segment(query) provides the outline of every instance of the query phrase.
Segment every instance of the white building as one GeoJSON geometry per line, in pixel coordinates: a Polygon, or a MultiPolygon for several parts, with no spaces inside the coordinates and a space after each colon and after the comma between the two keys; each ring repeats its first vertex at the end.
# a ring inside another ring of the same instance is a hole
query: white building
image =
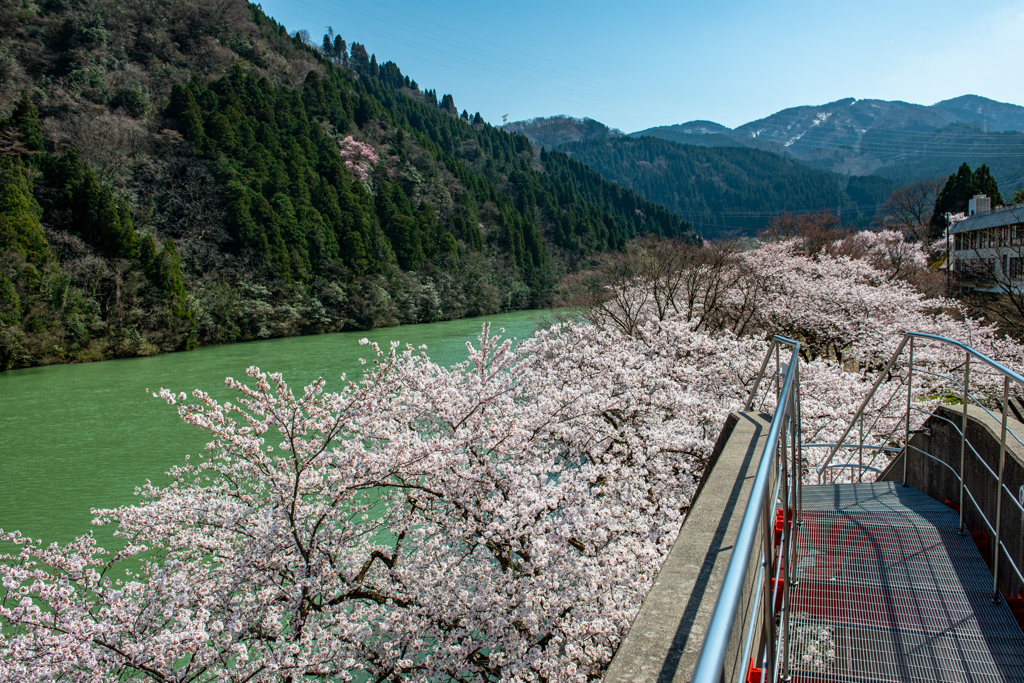
{"type": "Polygon", "coordinates": [[[984,195],[977,195],[969,201],[968,216],[953,224],[950,230],[951,254],[949,265],[951,277],[961,287],[982,291],[1003,292],[1009,285],[1017,289],[1024,286],[1024,208],[1024,204],[1002,207],[995,211],[990,210],[991,199],[984,195]]]}

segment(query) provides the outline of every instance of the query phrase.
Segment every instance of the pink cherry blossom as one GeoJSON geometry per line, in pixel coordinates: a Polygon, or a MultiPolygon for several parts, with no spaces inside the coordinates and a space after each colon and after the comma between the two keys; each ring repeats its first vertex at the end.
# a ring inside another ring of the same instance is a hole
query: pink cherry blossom
{"type": "Polygon", "coordinates": [[[369,178],[369,171],[378,161],[378,157],[374,149],[371,145],[354,140],[350,135],[339,142],[339,152],[345,166],[354,177],[364,182],[369,178]]]}
{"type": "MultiPolygon", "coordinates": [[[[742,408],[773,333],[796,337],[804,344],[800,370],[804,443],[836,441],[907,328],[957,338],[1016,368],[1024,364],[1024,347],[965,315],[954,301],[927,298],[902,279],[890,277],[898,238],[863,235],[859,255],[806,254],[790,239],[734,255],[715,298],[682,289],[670,306],[655,302],[651,280],[628,283],[588,320],[561,323],[515,345],[485,327],[462,364],[446,369],[411,347],[366,345],[372,355],[361,380],[329,388],[324,379],[294,391],[281,376],[249,367],[246,381],[226,380],[238,398],[221,404],[201,390],[189,397],[163,388],[158,395],[211,439],[206,451],[170,470],[170,484],[141,486],[137,504],[95,512],[97,524],[112,524],[124,548],[110,554],[87,535],[66,545],[45,547],[14,532],[0,533],[8,548],[0,557],[0,681],[291,681],[303,678],[424,681],[587,681],[597,679],[613,655],[671,547],[728,412],[742,408]],[[129,575],[119,569],[125,559],[142,568],[129,575]]],[[[890,443],[904,426],[905,392],[906,360],[887,375],[866,416],[866,442],[890,443]]],[[[950,380],[916,372],[912,427],[956,388],[950,380]]],[[[956,378],[964,359],[946,347],[922,344],[914,349],[919,368],[956,378]]],[[[996,396],[998,379],[979,370],[974,380],[981,398],[996,396]]],[[[804,462],[808,482],[827,451],[807,449],[804,462]]],[[[755,406],[772,413],[775,393],[766,381],[755,406]]],[[[706,288],[707,277],[685,280],[706,288]]]]}

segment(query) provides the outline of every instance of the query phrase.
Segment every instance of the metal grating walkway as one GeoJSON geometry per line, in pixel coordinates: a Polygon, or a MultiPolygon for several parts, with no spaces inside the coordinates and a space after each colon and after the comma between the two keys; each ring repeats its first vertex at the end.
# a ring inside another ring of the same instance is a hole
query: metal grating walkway
{"type": "Polygon", "coordinates": [[[792,592],[790,655],[795,681],[912,681],[943,682],[1024,681],[1024,636],[1005,602],[991,603],[992,576],[969,536],[960,537],[958,514],[915,489],[891,482],[844,485],[806,486],[803,490],[803,524],[796,535],[796,590],[792,592]]]}

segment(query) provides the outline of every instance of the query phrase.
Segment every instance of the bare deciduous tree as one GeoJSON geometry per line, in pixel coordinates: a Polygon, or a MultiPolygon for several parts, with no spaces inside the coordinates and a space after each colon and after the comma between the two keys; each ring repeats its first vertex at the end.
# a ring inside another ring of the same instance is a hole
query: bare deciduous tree
{"type": "Polygon", "coordinates": [[[45,136],[54,142],[58,148],[73,147],[96,174],[101,182],[122,185],[127,178],[133,165],[147,149],[148,135],[142,123],[121,112],[111,112],[104,108],[99,112],[86,112],[79,116],[60,119],[51,117],[42,120],[45,136]]]}
{"type": "Polygon", "coordinates": [[[718,331],[733,326],[729,314],[731,310],[724,301],[739,276],[739,265],[735,259],[738,249],[734,244],[700,246],[690,243],[647,236],[630,243],[624,252],[604,255],[595,270],[578,273],[568,277],[563,284],[563,301],[568,305],[586,309],[590,318],[596,325],[614,328],[630,336],[640,336],[642,327],[652,317],[660,322],[671,316],[681,314],[698,329],[718,331]]]}
{"type": "Polygon", "coordinates": [[[225,215],[224,204],[217,184],[204,161],[195,157],[174,155],[156,161],[148,171],[147,184],[164,189],[157,201],[161,227],[176,240],[194,240],[216,243],[225,242],[229,238],[224,226],[225,215]]]}
{"type": "Polygon", "coordinates": [[[824,211],[815,213],[799,214],[785,213],[770,219],[767,227],[757,235],[764,240],[770,240],[796,237],[801,239],[807,254],[814,255],[849,234],[849,230],[842,227],[839,215],[824,211]]]}
{"type": "Polygon", "coordinates": [[[937,196],[946,182],[946,177],[916,182],[894,190],[883,206],[883,214],[886,227],[901,230],[907,232],[924,245],[928,245],[929,235],[929,227],[937,196]]]}

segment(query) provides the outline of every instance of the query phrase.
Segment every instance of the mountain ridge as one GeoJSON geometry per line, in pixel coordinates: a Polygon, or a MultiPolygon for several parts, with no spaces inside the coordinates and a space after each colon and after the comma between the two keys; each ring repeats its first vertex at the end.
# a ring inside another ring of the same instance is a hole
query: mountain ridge
{"type": "Polygon", "coordinates": [[[535,145],[561,150],[600,171],[606,178],[638,192],[648,200],[665,205],[700,228],[708,238],[755,233],[775,211],[839,211],[860,226],[870,221],[891,190],[905,184],[949,176],[964,162],[973,167],[986,164],[1005,192],[1024,187],[1024,107],[995,101],[975,95],[965,95],[926,106],[906,102],[848,98],[820,105],[791,107],[732,129],[707,119],[640,130],[626,135],[601,135],[608,127],[588,119],[550,117],[506,124],[506,128],[527,136],[535,145]],[[587,135],[577,125],[576,136],[550,136],[551,129],[572,122],[587,122],[587,135]],[[766,168],[777,174],[774,184],[759,186],[756,179],[766,168]],[[655,139],[675,146],[629,145],[626,140],[655,139]],[[807,194],[807,187],[819,188],[817,197],[807,194]],[[830,179],[811,172],[833,174],[830,179]],[[784,159],[800,168],[780,163],[784,159]],[[766,152],[776,158],[755,155],[766,152]]]}
{"type": "MultiPolygon", "coordinates": [[[[788,156],[815,168],[854,175],[883,174],[900,181],[922,179],[905,177],[905,170],[896,175],[885,170],[917,160],[930,167],[929,159],[936,156],[949,157],[951,165],[959,155],[975,165],[985,163],[984,152],[992,152],[995,144],[1007,141],[989,136],[1000,133],[1024,134],[1024,107],[973,95],[965,95],[929,105],[872,99],[846,98],[820,105],[802,105],[781,110],[768,116],[730,129],[713,122],[696,122],[655,127],[633,132],[630,136],[649,136],[698,146],[744,146],[788,156]],[[937,140],[943,141],[940,150],[926,148],[937,140]]],[[[994,173],[1008,180],[1024,174],[1024,158],[1019,157],[1008,163],[989,163],[994,173]]]]}
{"type": "MultiPolygon", "coordinates": [[[[706,119],[653,127],[628,133],[632,137],[649,136],[684,144],[707,147],[748,147],[787,156],[813,168],[851,175],[881,174],[898,182],[910,182],[933,176],[938,166],[950,166],[949,174],[964,160],[972,165],[989,164],[999,181],[1024,181],[1024,106],[1000,102],[969,93],[929,105],[873,99],[846,98],[819,105],[797,105],[733,128],[706,119]],[[923,171],[915,175],[912,168],[915,164],[923,171]],[[998,138],[995,134],[1014,134],[998,138]],[[1010,144],[1011,150],[998,148],[1010,144]]],[[[550,147],[592,138],[611,137],[619,132],[602,136],[601,130],[613,130],[590,118],[576,119],[562,115],[507,123],[501,128],[526,135],[536,145],[550,147]],[[588,122],[589,132],[559,136],[549,134],[554,122],[588,122]]]]}

